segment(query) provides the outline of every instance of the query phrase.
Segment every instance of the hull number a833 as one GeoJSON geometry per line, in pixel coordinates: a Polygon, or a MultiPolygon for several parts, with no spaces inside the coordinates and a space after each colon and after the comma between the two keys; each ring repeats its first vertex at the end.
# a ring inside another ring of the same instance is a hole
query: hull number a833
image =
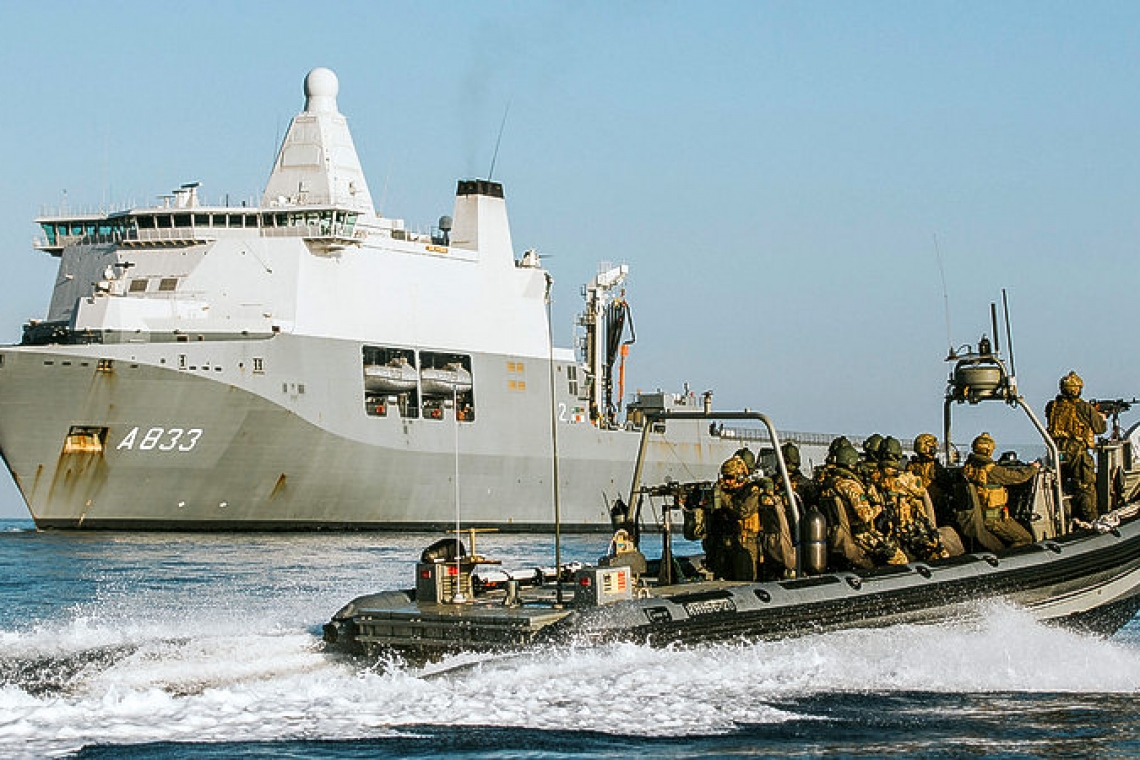
{"type": "Polygon", "coordinates": [[[135,426],[116,447],[116,450],[162,451],[167,452],[171,451],[188,452],[194,449],[203,433],[203,429],[197,428],[158,427],[144,428],[135,426]]]}

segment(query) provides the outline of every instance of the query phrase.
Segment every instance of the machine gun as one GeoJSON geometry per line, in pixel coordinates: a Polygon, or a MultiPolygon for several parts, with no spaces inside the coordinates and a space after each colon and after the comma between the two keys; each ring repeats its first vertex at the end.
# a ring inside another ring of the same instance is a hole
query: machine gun
{"type": "Polygon", "coordinates": [[[1111,419],[1112,425],[1110,440],[1115,441],[1121,440],[1122,434],[1119,422],[1120,413],[1128,412],[1134,404],[1140,403],[1140,399],[1134,398],[1128,399],[1089,400],[1091,404],[1102,414],[1111,419]]]}

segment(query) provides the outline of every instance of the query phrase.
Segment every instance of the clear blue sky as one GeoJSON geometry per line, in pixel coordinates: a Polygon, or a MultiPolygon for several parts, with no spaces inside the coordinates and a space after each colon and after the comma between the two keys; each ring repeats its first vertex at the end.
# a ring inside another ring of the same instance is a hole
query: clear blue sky
{"type": "MultiPolygon", "coordinates": [[[[494,176],[505,184],[516,248],[538,248],[556,279],[555,341],[567,346],[581,286],[604,260],[631,264],[630,294],[638,337],[628,369],[632,387],[715,389],[718,406],[763,408],[785,429],[911,435],[940,428],[949,331],[934,238],[942,252],[953,344],[975,341],[988,327],[988,304],[1009,290],[1021,388],[1039,411],[1070,367],[1085,375],[1087,396],[1140,395],[1140,368],[1134,358],[1140,203],[1140,4],[1128,2],[313,3],[9,2],[0,5],[1,134],[5,158],[0,184],[0,248],[8,288],[0,304],[0,341],[18,341],[22,322],[46,313],[56,261],[30,248],[33,216],[65,198],[72,208],[148,203],[183,182],[200,181],[206,199],[258,198],[287,120],[302,106],[301,80],[315,65],[332,67],[373,195],[384,213],[424,228],[451,208],[455,179],[487,174],[503,112],[511,104],[494,176]]],[[[1010,441],[1032,440],[1026,424],[999,406],[961,429],[987,428],[1010,441]]],[[[0,486],[0,514],[26,514],[9,482],[0,486]]]]}

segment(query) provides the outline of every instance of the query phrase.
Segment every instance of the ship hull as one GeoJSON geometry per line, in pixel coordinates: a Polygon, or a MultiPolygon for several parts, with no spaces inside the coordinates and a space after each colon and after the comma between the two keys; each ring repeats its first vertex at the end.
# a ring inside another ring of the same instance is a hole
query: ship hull
{"type": "MultiPolygon", "coordinates": [[[[316,529],[436,529],[457,521],[519,531],[544,530],[553,525],[553,450],[557,444],[562,526],[571,532],[608,530],[610,501],[628,492],[640,432],[567,421],[566,402],[558,402],[561,420],[552,434],[547,365],[529,361],[530,388],[519,393],[497,366],[523,366],[500,356],[473,356],[477,410],[471,423],[449,417],[404,419],[393,409],[382,418],[366,415],[360,343],[278,336],[264,340],[187,343],[27,347],[5,349],[0,367],[0,451],[39,528],[214,530],[316,529]]],[[[717,466],[740,442],[718,439],[696,422],[675,422],[650,444],[649,475],[661,479],[715,478],[717,466]]]]}

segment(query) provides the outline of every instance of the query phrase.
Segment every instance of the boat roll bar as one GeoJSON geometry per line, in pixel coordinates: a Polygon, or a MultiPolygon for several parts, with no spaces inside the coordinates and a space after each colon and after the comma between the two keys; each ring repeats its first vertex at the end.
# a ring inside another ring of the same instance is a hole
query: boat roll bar
{"type": "Polygon", "coordinates": [[[791,507],[792,524],[790,528],[796,551],[796,574],[802,576],[802,560],[799,507],[784,458],[778,433],[770,418],[762,413],[745,409],[741,411],[714,411],[707,404],[704,410],[648,409],[644,411],[644,423],[627,503],[633,508],[640,488],[644,462],[650,436],[659,421],[676,420],[756,420],[764,425],[769,435],[787,502],[791,507]]]}
{"type": "Polygon", "coordinates": [[[944,441],[946,462],[951,463],[956,452],[951,439],[952,406],[956,403],[966,403],[974,405],[983,401],[997,400],[1022,408],[1040,435],[1046,447],[1053,470],[1052,484],[1056,506],[1053,516],[1057,536],[1063,534],[1068,521],[1060,475],[1060,455],[1059,448],[1018,390],[1015,375],[988,340],[982,337],[975,352],[968,347],[950,353],[946,360],[955,362],[948,381],[944,405],[944,441]]]}

